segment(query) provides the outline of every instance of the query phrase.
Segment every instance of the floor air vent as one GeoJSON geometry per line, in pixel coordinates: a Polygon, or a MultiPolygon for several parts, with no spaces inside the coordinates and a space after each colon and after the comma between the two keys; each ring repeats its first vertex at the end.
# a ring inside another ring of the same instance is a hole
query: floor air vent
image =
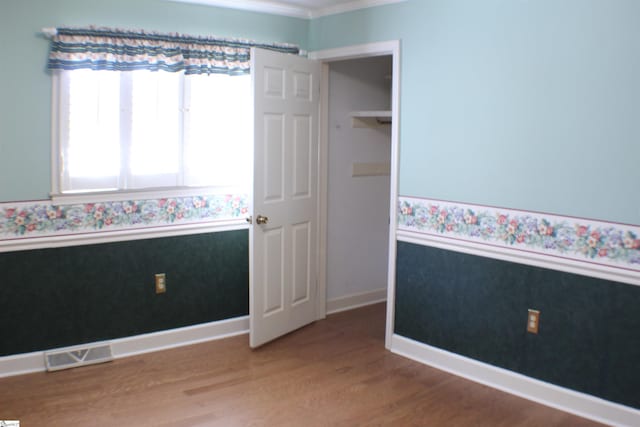
{"type": "Polygon", "coordinates": [[[113,360],[110,343],[97,343],[93,344],[66,348],[45,352],[45,360],[48,371],[52,371],[66,369],[81,366],[106,362],[113,360]]]}

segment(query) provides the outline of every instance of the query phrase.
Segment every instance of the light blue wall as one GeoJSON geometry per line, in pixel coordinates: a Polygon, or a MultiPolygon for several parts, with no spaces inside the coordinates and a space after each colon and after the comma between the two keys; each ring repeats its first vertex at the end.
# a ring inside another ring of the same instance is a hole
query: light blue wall
{"type": "Polygon", "coordinates": [[[288,42],[306,46],[309,22],[305,20],[157,0],[0,0],[0,201],[46,199],[50,190],[50,116],[51,88],[50,77],[45,70],[49,42],[38,34],[43,27],[99,25],[203,35],[248,38],[260,41],[288,42]]]}
{"type": "Polygon", "coordinates": [[[50,187],[50,79],[45,69],[48,42],[36,34],[45,26],[95,24],[299,43],[310,50],[383,40],[402,39],[401,159],[400,194],[485,204],[640,224],[640,24],[640,1],[629,0],[414,0],[310,21],[156,0],[1,0],[0,9],[0,201],[46,198],[50,187]]]}
{"type": "Polygon", "coordinates": [[[401,138],[400,194],[405,195],[484,204],[640,224],[640,1],[632,0],[413,0],[403,3],[317,19],[311,23],[309,40],[310,50],[401,38],[402,45],[401,138]]]}

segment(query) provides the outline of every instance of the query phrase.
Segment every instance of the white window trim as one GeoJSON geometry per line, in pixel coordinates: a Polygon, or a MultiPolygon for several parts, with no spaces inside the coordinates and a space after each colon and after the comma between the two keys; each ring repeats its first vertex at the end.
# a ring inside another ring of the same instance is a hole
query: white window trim
{"type": "Polygon", "coordinates": [[[60,171],[59,166],[61,162],[59,145],[59,141],[61,141],[62,135],[60,135],[61,130],[59,125],[60,117],[60,103],[61,103],[59,91],[60,79],[59,73],[52,73],[51,108],[51,152],[50,156],[51,166],[51,189],[50,196],[60,195],[60,171]]]}

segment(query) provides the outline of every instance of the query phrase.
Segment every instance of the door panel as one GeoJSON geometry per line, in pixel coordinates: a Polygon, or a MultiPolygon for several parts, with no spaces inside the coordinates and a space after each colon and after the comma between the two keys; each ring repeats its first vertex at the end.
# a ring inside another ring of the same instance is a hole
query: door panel
{"type": "Polygon", "coordinates": [[[264,96],[268,98],[277,99],[284,99],[285,77],[285,70],[281,67],[274,67],[266,66],[263,68],[264,78],[264,96]]]}
{"type": "Polygon", "coordinates": [[[263,181],[257,185],[264,185],[264,203],[276,202],[280,202],[284,201],[285,165],[285,118],[283,114],[265,114],[264,119],[264,143],[265,148],[263,166],[263,181]]]}
{"type": "Polygon", "coordinates": [[[308,301],[310,297],[311,279],[311,261],[310,257],[312,252],[310,246],[312,234],[311,223],[307,222],[306,223],[296,224],[292,226],[293,266],[294,270],[292,276],[294,280],[293,285],[292,304],[295,305],[308,301]]]}
{"type": "Polygon", "coordinates": [[[313,136],[311,133],[313,126],[312,118],[308,116],[293,116],[294,147],[293,188],[293,192],[292,196],[295,198],[310,197],[311,193],[310,185],[312,180],[310,176],[312,159],[311,157],[313,150],[313,136]]]}
{"type": "Polygon", "coordinates": [[[264,297],[263,314],[267,316],[283,310],[284,304],[284,272],[285,268],[284,263],[284,239],[282,227],[267,231],[264,236],[264,255],[265,261],[263,270],[264,274],[260,281],[264,284],[264,297]]]}
{"type": "Polygon", "coordinates": [[[319,63],[301,57],[257,49],[252,49],[252,70],[254,89],[254,149],[253,222],[250,231],[250,345],[256,347],[314,321],[316,317],[317,204],[318,154],[319,129],[318,129],[320,69],[319,63]]]}
{"type": "Polygon", "coordinates": [[[310,101],[312,100],[312,89],[313,79],[311,74],[304,72],[293,72],[294,93],[294,97],[299,100],[310,101]]]}

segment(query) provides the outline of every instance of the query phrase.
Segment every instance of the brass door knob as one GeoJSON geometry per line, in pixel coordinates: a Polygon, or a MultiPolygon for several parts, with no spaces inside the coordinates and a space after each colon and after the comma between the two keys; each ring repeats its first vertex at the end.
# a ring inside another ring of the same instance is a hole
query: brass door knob
{"type": "Polygon", "coordinates": [[[256,223],[260,225],[263,225],[268,223],[268,217],[262,215],[258,215],[256,218],[256,223]]]}

